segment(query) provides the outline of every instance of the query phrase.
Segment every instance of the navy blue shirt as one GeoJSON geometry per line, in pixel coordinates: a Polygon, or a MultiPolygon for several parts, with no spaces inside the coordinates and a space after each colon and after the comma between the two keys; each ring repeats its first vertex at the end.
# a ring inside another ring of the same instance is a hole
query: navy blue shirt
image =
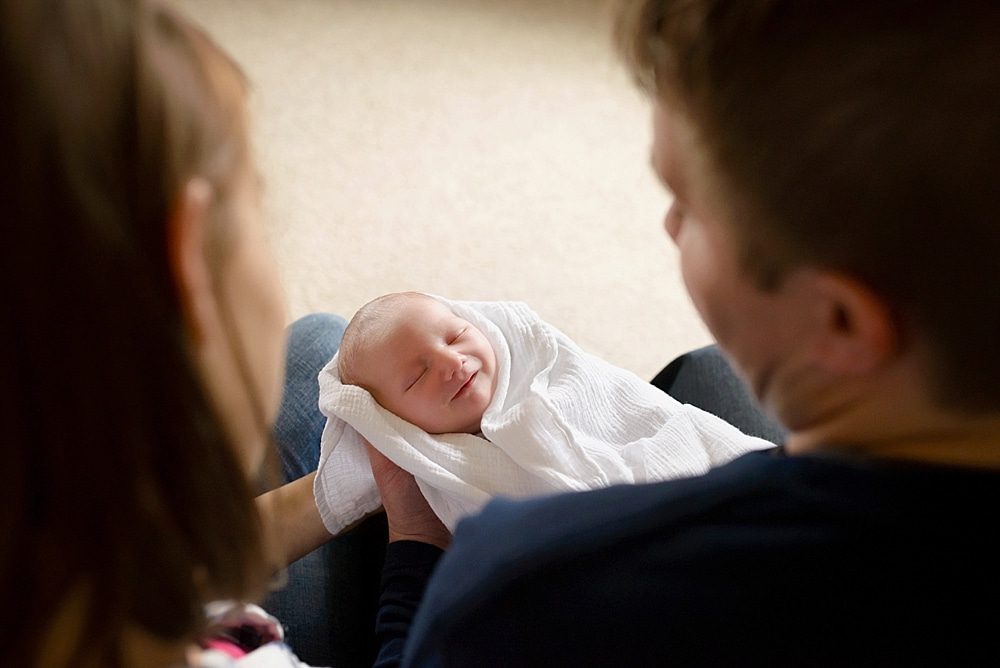
{"type": "Polygon", "coordinates": [[[808,665],[812,666],[1000,664],[1000,557],[997,514],[1000,509],[1000,472],[866,460],[833,455],[785,457],[779,450],[749,454],[697,478],[520,501],[495,500],[479,515],[461,522],[448,553],[415,542],[389,545],[378,625],[382,646],[378,665],[479,666],[808,665]]]}

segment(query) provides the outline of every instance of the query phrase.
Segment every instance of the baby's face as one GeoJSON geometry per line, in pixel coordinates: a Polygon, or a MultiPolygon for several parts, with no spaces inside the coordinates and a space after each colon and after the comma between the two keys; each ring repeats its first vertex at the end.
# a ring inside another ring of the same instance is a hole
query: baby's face
{"type": "Polygon", "coordinates": [[[475,433],[480,431],[481,419],[492,398],[496,383],[496,358],[494,350],[481,331],[436,300],[416,297],[407,301],[394,315],[387,336],[367,351],[356,367],[363,370],[359,380],[382,406],[429,433],[475,433]]]}

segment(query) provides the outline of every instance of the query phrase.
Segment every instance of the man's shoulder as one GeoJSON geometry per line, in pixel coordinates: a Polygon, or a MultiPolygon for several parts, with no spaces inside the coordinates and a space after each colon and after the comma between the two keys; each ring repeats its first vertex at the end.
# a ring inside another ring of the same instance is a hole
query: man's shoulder
{"type": "MultiPolygon", "coordinates": [[[[928,512],[926,503],[914,503],[927,489],[996,498],[996,478],[931,471],[873,467],[834,458],[785,458],[762,452],[748,455],[699,477],[641,486],[625,486],[525,501],[495,500],[480,515],[462,522],[428,589],[408,651],[425,658],[443,652],[475,651],[523,663],[559,662],[568,650],[565,639],[552,640],[550,626],[570,630],[586,658],[626,651],[632,659],[671,657],[683,662],[700,655],[725,660],[727,655],[706,634],[714,625],[730,634],[728,647],[747,649],[767,634],[768,626],[815,618],[815,610],[858,606],[876,616],[887,606],[911,606],[906,583],[954,548],[954,540],[988,542],[988,537],[977,538],[964,529],[980,519],[958,517],[958,504],[928,512]]],[[[957,592],[975,578],[958,575],[957,592]]]]}
{"type": "Polygon", "coordinates": [[[750,511],[751,507],[741,502],[747,499],[781,492],[786,460],[757,451],[700,476],[642,485],[621,485],[579,493],[560,494],[528,500],[495,499],[479,514],[462,521],[456,531],[454,559],[473,558],[482,565],[491,564],[497,568],[509,561],[519,562],[529,553],[539,560],[577,551],[587,546],[617,543],[628,537],[652,531],[661,532],[675,521],[690,522],[738,507],[750,511]]]}
{"type": "MultiPolygon", "coordinates": [[[[651,566],[650,557],[661,563],[685,558],[683,545],[699,526],[711,526],[714,519],[736,511],[753,513],[751,499],[770,496],[783,463],[765,453],[753,453],[700,477],[643,485],[618,486],[591,491],[518,501],[503,499],[494,500],[478,515],[460,522],[452,546],[442,559],[429,586],[414,627],[414,639],[425,648],[409,647],[409,651],[423,652],[439,642],[430,636],[468,634],[470,628],[502,628],[512,620],[503,618],[515,608],[532,609],[538,621],[577,606],[587,606],[611,586],[615,588],[614,598],[629,605],[637,600],[624,591],[640,570],[651,566]],[[593,585],[584,591],[573,583],[582,579],[593,585]],[[576,592],[580,600],[573,601],[568,592],[576,592]],[[650,556],[651,546],[660,552],[650,556]]],[[[534,632],[517,622],[518,629],[507,627],[505,633],[519,638],[522,653],[527,642],[533,645],[531,653],[537,656],[538,645],[525,638],[534,632]]],[[[658,574],[658,587],[669,587],[663,573],[658,574]]],[[[513,618],[527,619],[522,613],[514,613],[513,618]]]]}
{"type": "Polygon", "coordinates": [[[909,539],[976,540],[970,530],[979,525],[1000,502],[1000,472],[880,461],[833,455],[788,457],[779,449],[749,453],[699,476],[643,485],[622,485],[596,490],[524,500],[496,499],[481,513],[458,524],[454,547],[445,558],[441,568],[476,562],[476,571],[461,574],[481,587],[493,579],[499,587],[506,580],[577,555],[611,548],[622,553],[629,544],[652,543],[679,548],[694,535],[707,552],[717,548],[707,536],[723,536],[746,547],[786,550],[790,543],[848,540],[909,539]]]}

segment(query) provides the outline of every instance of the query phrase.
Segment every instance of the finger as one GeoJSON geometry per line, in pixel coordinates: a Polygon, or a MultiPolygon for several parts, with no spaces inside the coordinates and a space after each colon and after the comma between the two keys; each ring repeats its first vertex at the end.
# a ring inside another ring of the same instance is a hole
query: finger
{"type": "Polygon", "coordinates": [[[387,460],[387,458],[378,450],[366,439],[361,439],[364,445],[369,458],[373,464],[377,461],[387,460]]]}
{"type": "Polygon", "coordinates": [[[364,442],[373,474],[378,482],[381,484],[381,479],[401,470],[395,463],[366,440],[364,442]]]}

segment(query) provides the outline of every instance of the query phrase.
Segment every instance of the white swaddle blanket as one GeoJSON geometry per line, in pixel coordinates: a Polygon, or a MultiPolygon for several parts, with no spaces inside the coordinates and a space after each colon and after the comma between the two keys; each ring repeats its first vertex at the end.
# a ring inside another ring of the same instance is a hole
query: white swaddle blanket
{"type": "Polygon", "coordinates": [[[451,530],[462,516],[475,512],[494,495],[519,497],[564,491],[593,489],[619,483],[637,483],[696,475],[749,451],[774,445],[744,434],[727,422],[693,406],[681,404],[639,377],[582,351],[575,343],[520,302],[460,302],[435,297],[484,333],[497,354],[497,389],[482,419],[483,437],[466,434],[431,435],[381,407],[364,388],[341,383],[335,356],[319,374],[320,408],[327,417],[314,493],[325,527],[335,535],[382,505],[359,433],[396,464],[413,474],[433,510],[451,530]]]}

